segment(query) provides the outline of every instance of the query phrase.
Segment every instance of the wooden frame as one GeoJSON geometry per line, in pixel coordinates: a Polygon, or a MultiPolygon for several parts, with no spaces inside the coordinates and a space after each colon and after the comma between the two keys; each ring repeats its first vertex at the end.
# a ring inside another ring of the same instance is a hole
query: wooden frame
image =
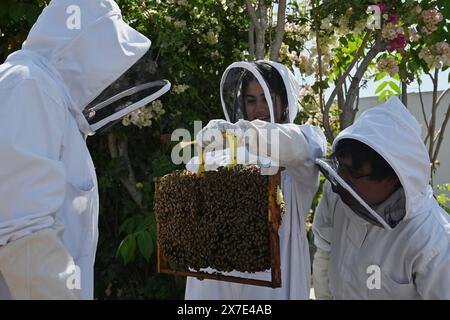
{"type": "MultiPolygon", "coordinates": [[[[252,285],[275,288],[281,287],[281,276],[280,253],[279,235],[278,232],[281,222],[281,212],[280,205],[277,201],[277,194],[280,187],[281,189],[281,176],[280,171],[277,174],[269,176],[268,181],[268,212],[270,248],[271,262],[271,281],[262,280],[223,275],[219,273],[213,274],[200,271],[191,271],[187,268],[183,270],[176,269],[171,267],[170,263],[163,254],[158,243],[157,248],[157,255],[158,259],[157,264],[157,272],[162,273],[183,276],[188,276],[197,278],[201,280],[208,279],[252,285]]],[[[157,233],[159,236],[159,224],[157,221],[157,233]]]]}

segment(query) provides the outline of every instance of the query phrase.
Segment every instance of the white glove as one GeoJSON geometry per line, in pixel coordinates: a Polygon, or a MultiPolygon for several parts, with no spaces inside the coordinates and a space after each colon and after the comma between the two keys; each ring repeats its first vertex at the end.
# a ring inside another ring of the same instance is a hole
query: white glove
{"type": "Polygon", "coordinates": [[[329,288],[329,281],[328,272],[329,266],[330,252],[317,248],[317,249],[314,255],[313,264],[313,281],[314,293],[317,300],[330,300],[333,298],[329,288]]]}
{"type": "Polygon", "coordinates": [[[236,124],[240,130],[238,136],[238,145],[243,145],[247,143],[250,154],[251,153],[271,160],[272,164],[285,167],[296,167],[301,166],[304,161],[309,157],[309,145],[307,140],[302,131],[300,126],[293,124],[283,124],[271,123],[260,120],[255,120],[250,122],[246,120],[239,120],[236,124]]]}
{"type": "Polygon", "coordinates": [[[223,137],[223,133],[228,132],[232,133],[239,137],[241,135],[240,130],[238,125],[234,124],[222,119],[216,119],[210,121],[202,130],[197,133],[196,138],[197,144],[203,148],[207,146],[210,148],[225,149],[224,141],[223,137]]]}

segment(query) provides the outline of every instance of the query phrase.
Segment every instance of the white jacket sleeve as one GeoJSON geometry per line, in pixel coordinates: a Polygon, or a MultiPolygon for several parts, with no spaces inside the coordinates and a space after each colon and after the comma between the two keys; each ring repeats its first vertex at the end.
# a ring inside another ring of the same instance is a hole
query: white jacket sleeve
{"type": "Polygon", "coordinates": [[[330,183],[327,180],[324,184],[322,197],[317,207],[314,215],[313,226],[314,242],[315,246],[325,251],[331,251],[331,241],[333,225],[334,208],[334,204],[330,200],[330,195],[332,192],[330,183]]]}
{"type": "Polygon", "coordinates": [[[313,258],[313,281],[314,293],[317,300],[332,300],[332,295],[329,288],[329,279],[328,274],[330,259],[330,252],[317,248],[313,258]]]}
{"type": "Polygon", "coordinates": [[[254,143],[250,143],[250,151],[255,154],[261,154],[261,150],[267,152],[271,160],[277,162],[280,166],[288,168],[295,168],[302,165],[306,160],[313,160],[324,155],[326,151],[326,140],[322,132],[319,128],[308,125],[284,124],[275,124],[259,120],[255,120],[251,122],[244,120],[239,120],[236,124],[243,130],[247,132],[250,137],[252,132],[256,133],[258,140],[258,144],[254,143]]]}
{"type": "Polygon", "coordinates": [[[324,183],[323,194],[315,213],[314,218],[313,225],[314,243],[317,249],[313,259],[313,280],[314,292],[317,299],[333,299],[329,288],[329,278],[328,273],[330,260],[331,240],[333,224],[333,211],[333,206],[330,202],[329,196],[331,191],[331,186],[328,181],[324,183]]]}
{"type": "Polygon", "coordinates": [[[44,84],[39,84],[34,80],[25,79],[11,86],[6,81],[0,82],[0,240],[1,245],[53,224],[56,212],[62,207],[65,191],[65,167],[59,159],[61,150],[63,131],[65,124],[65,113],[64,106],[60,105],[42,90],[44,84]]]}
{"type": "Polygon", "coordinates": [[[440,242],[438,246],[432,250],[432,255],[423,258],[426,262],[422,268],[415,273],[415,284],[419,293],[424,299],[438,300],[450,300],[450,237],[447,232],[448,236],[440,242]]]}

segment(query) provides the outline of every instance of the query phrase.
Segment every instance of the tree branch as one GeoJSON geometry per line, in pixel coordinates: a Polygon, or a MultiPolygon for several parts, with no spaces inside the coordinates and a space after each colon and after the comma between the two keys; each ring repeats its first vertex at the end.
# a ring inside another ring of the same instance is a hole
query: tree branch
{"type": "Polygon", "coordinates": [[[254,26],[256,31],[258,32],[260,29],[260,25],[257,16],[256,11],[252,4],[250,0],[245,0],[245,2],[247,9],[249,15],[254,26]]]}
{"type": "Polygon", "coordinates": [[[319,104],[323,117],[323,124],[325,132],[325,135],[331,144],[334,140],[334,136],[331,128],[329,112],[329,108],[324,107],[324,98],[322,84],[323,75],[322,64],[322,58],[320,42],[320,28],[315,14],[316,10],[315,3],[316,0],[312,0],[312,9],[315,26],[316,32],[315,31],[316,37],[316,44],[318,57],[319,79],[319,104]]]}
{"type": "Polygon", "coordinates": [[[123,157],[125,160],[127,168],[129,173],[128,177],[119,177],[119,179],[137,205],[141,208],[143,207],[142,201],[143,199],[142,192],[136,188],[136,181],[134,173],[128,153],[128,142],[126,138],[121,139],[116,137],[114,133],[108,133],[108,145],[111,156],[113,158],[123,157]]]}
{"type": "Polygon", "coordinates": [[[256,35],[256,60],[263,59],[264,57],[265,35],[266,30],[267,26],[267,20],[266,18],[267,12],[264,0],[258,0],[258,6],[259,20],[258,15],[255,8],[250,0],[245,0],[246,7],[251,20],[254,26],[256,35]]]}
{"type": "MultiPolygon", "coordinates": [[[[347,77],[350,73],[353,68],[364,51],[364,50],[371,35],[371,30],[368,30],[362,42],[355,55],[353,60],[338,80],[335,87],[330,96],[325,106],[323,111],[323,115],[328,114],[331,106],[339,90],[345,82],[347,77]]],[[[326,133],[328,139],[331,143],[334,139],[333,135],[330,137],[328,133],[326,133]]],[[[326,128],[325,126],[325,130],[327,130],[326,128]]]]}
{"type": "Polygon", "coordinates": [[[404,81],[401,81],[402,88],[401,93],[401,98],[402,102],[405,106],[406,108],[408,107],[408,103],[407,88],[408,84],[404,81]]]}
{"type": "Polygon", "coordinates": [[[381,40],[381,35],[378,30],[374,44],[369,51],[364,57],[362,62],[358,66],[354,76],[353,75],[352,80],[350,86],[348,90],[347,98],[341,116],[341,130],[342,130],[351,125],[353,120],[355,116],[355,110],[354,106],[355,100],[360,90],[359,85],[363,76],[368,69],[369,65],[372,61],[383,48],[381,40]]]}
{"type": "Polygon", "coordinates": [[[446,88],[442,94],[438,97],[437,101],[437,105],[439,106],[441,102],[441,101],[444,97],[449,90],[450,92],[450,87],[448,88],[446,88]]]}
{"type": "Polygon", "coordinates": [[[280,0],[278,5],[277,24],[276,31],[276,35],[274,43],[272,47],[271,56],[271,60],[274,61],[278,61],[280,51],[284,36],[285,32],[286,15],[287,1],[285,0],[280,0]]]}
{"type": "Polygon", "coordinates": [[[355,100],[360,90],[359,85],[363,76],[367,70],[370,63],[376,56],[381,50],[375,44],[369,51],[359,66],[352,79],[348,92],[346,101],[341,116],[341,130],[342,130],[351,125],[354,118],[355,109],[354,106],[355,100]]]}
{"type": "Polygon", "coordinates": [[[273,6],[273,2],[271,2],[269,7],[268,10],[268,15],[269,19],[268,26],[269,44],[269,48],[272,48],[272,42],[273,44],[272,38],[273,20],[273,13],[274,15],[273,6]]]}
{"type": "MultiPolygon", "coordinates": [[[[434,163],[437,159],[444,137],[445,131],[450,118],[450,103],[447,109],[446,114],[439,133],[437,142],[436,147],[433,154],[432,163],[434,163]]],[[[442,99],[450,89],[450,88],[447,88],[439,97],[437,101],[437,102],[438,107],[442,99]]]]}
{"type": "MultiPolygon", "coordinates": [[[[430,138],[429,143],[429,153],[430,161],[433,157],[434,151],[435,134],[436,122],[437,100],[438,78],[439,70],[440,69],[436,68],[434,77],[430,76],[433,81],[433,97],[432,104],[431,117],[429,125],[429,134],[430,138]]],[[[432,163],[432,166],[434,166],[434,163],[432,163]]]]}
{"type": "Polygon", "coordinates": [[[264,59],[265,53],[265,35],[267,27],[267,9],[265,4],[265,0],[259,0],[258,11],[259,11],[260,19],[260,29],[257,31],[256,58],[258,60],[264,59]]]}
{"type": "Polygon", "coordinates": [[[248,40],[249,56],[249,60],[252,61],[254,60],[255,56],[255,26],[252,20],[251,19],[248,34],[248,40]]]}
{"type": "MultiPolygon", "coordinates": [[[[422,114],[423,115],[424,121],[426,125],[427,131],[427,135],[426,139],[428,138],[429,134],[429,127],[428,120],[426,116],[425,107],[424,105],[422,93],[420,85],[420,79],[418,79],[419,99],[420,98],[422,114]]],[[[425,143],[426,145],[426,141],[425,139],[425,143]]]]}

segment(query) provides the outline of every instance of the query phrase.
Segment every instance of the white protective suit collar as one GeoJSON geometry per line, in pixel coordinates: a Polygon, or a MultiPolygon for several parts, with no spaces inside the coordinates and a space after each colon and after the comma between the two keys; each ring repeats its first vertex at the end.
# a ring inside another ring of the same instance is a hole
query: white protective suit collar
{"type": "MultiPolygon", "coordinates": [[[[254,63],[264,63],[268,64],[276,69],[282,77],[286,90],[288,100],[289,116],[289,122],[293,123],[298,112],[298,105],[297,103],[300,91],[300,84],[291,71],[285,66],[276,62],[263,60],[259,60],[254,63]]],[[[230,70],[237,68],[241,68],[249,70],[256,78],[263,88],[268,102],[271,118],[274,119],[273,105],[270,96],[269,88],[268,87],[260,73],[256,69],[252,62],[240,61],[242,62],[236,62],[230,65],[225,71],[222,77],[220,88],[222,106],[226,120],[231,121],[224,101],[223,94],[224,82],[230,70]]]]}
{"type": "Polygon", "coordinates": [[[40,56],[49,69],[55,70],[58,78],[62,79],[62,83],[68,96],[69,109],[76,119],[80,130],[85,134],[93,133],[82,112],[86,106],[144,55],[150,47],[150,40],[126,24],[122,19],[120,9],[113,0],[79,0],[75,2],[71,0],[53,0],[44,10],[30,32],[27,39],[24,43],[22,53],[26,55],[30,51],[40,56]],[[80,29],[67,28],[71,15],[67,9],[75,6],[79,8],[80,18],[80,29]]]}
{"type": "Polygon", "coordinates": [[[338,142],[343,139],[355,139],[369,146],[382,156],[390,165],[394,170],[399,178],[405,192],[406,200],[406,209],[405,220],[422,211],[419,209],[426,205],[432,194],[429,184],[430,170],[430,162],[428,154],[424,144],[421,138],[421,126],[397,97],[393,97],[386,102],[370,109],[365,112],[356,120],[354,124],[342,131],[337,137],[333,143],[332,147],[333,153],[338,142]]]}

